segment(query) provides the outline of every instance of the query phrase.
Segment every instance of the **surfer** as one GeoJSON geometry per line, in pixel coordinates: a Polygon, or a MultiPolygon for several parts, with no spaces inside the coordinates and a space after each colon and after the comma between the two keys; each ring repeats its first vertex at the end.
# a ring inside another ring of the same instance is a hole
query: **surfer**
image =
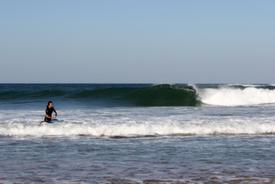
{"type": "Polygon", "coordinates": [[[44,120],[45,122],[49,122],[54,119],[57,115],[57,113],[54,107],[54,105],[52,101],[49,101],[45,111],[45,116],[44,120]],[[55,114],[55,116],[52,115],[53,111],[55,114]]]}

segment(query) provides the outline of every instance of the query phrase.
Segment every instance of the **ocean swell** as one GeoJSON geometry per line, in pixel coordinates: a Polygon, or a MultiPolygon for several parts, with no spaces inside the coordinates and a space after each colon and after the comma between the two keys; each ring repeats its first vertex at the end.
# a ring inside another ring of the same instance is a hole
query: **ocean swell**
{"type": "Polygon", "coordinates": [[[275,87],[272,85],[218,85],[212,84],[198,85],[174,84],[176,85],[164,84],[157,85],[143,84],[136,84],[110,85],[106,84],[98,85],[91,84],[83,85],[42,85],[36,85],[17,86],[0,86],[0,102],[18,102],[31,103],[37,101],[46,101],[50,99],[58,102],[70,102],[75,101],[91,105],[122,106],[194,106],[206,105],[223,106],[246,106],[267,104],[271,105],[275,104],[275,87]]]}
{"type": "Polygon", "coordinates": [[[53,89],[45,90],[8,90],[0,91],[0,100],[22,100],[22,99],[31,101],[35,99],[51,99],[49,98],[58,99],[80,101],[80,102],[91,103],[100,101],[104,104],[110,104],[116,106],[182,106],[196,106],[200,104],[198,100],[196,91],[192,87],[188,86],[166,85],[152,85],[154,86],[138,87],[109,87],[90,89],[74,88],[76,89],[58,90],[53,89]]]}

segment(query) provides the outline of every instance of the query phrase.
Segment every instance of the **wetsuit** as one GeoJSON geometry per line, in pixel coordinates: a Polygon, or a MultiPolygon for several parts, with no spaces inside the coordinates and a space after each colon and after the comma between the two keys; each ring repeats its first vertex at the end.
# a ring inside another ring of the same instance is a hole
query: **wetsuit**
{"type": "MultiPolygon", "coordinates": [[[[54,111],[57,117],[57,113],[56,110],[52,107],[53,108],[49,108],[47,107],[45,111],[46,115],[47,115],[51,117],[52,117],[52,114],[54,111]]],[[[45,116],[44,120],[45,122],[49,122],[53,119],[46,117],[48,116],[45,116]]]]}

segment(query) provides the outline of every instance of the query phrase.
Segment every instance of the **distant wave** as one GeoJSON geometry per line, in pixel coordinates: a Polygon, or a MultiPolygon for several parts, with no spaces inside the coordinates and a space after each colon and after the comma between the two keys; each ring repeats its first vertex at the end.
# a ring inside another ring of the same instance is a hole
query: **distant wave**
{"type": "Polygon", "coordinates": [[[172,85],[166,84],[138,86],[127,86],[126,84],[122,86],[118,86],[114,85],[105,87],[98,87],[86,88],[70,86],[66,88],[61,85],[57,85],[48,89],[47,87],[39,88],[33,87],[29,89],[14,88],[8,88],[0,89],[0,101],[18,101],[23,100],[26,102],[31,102],[36,100],[61,99],[64,101],[77,101],[83,103],[94,104],[92,103],[116,106],[197,106],[204,105],[227,106],[244,106],[268,104],[275,104],[275,85],[217,85],[213,84],[197,85],[184,85],[176,84],[172,85]]]}

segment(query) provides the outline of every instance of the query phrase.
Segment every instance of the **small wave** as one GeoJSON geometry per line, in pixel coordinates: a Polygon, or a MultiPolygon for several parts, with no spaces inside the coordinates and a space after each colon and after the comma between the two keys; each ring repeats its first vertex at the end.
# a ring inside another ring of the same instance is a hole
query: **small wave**
{"type": "Polygon", "coordinates": [[[203,135],[258,135],[275,134],[275,126],[274,122],[266,122],[262,123],[250,121],[234,121],[217,121],[209,122],[205,121],[189,122],[167,122],[157,123],[155,122],[129,123],[112,124],[96,123],[92,124],[88,123],[68,123],[48,124],[40,126],[36,125],[27,125],[22,123],[4,124],[0,125],[0,136],[31,136],[35,137],[50,136],[60,136],[65,137],[80,136],[103,137],[111,137],[115,138],[126,137],[147,137],[170,136],[180,136],[203,135]]]}

